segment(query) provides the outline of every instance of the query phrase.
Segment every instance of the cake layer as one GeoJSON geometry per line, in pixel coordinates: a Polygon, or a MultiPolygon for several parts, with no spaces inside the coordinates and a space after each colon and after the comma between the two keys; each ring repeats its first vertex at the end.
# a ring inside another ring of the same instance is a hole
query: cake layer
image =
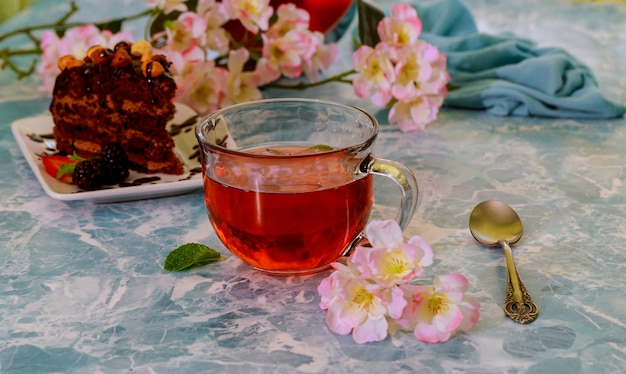
{"type": "Polygon", "coordinates": [[[64,70],[58,75],[53,92],[53,99],[50,109],[53,113],[61,112],[65,115],[83,116],[83,120],[100,121],[123,121],[125,125],[138,128],[147,127],[152,127],[152,124],[124,119],[127,115],[161,117],[163,127],[174,115],[175,109],[173,101],[176,89],[176,85],[173,79],[167,75],[149,79],[143,76],[136,61],[131,66],[123,67],[117,67],[88,63],[82,66],[64,70]]]}
{"type": "MultiPolygon", "coordinates": [[[[166,138],[163,136],[147,136],[144,132],[133,130],[126,130],[115,137],[112,142],[120,144],[125,150],[131,163],[131,169],[146,173],[153,173],[160,172],[170,174],[181,174],[184,172],[182,163],[176,156],[172,150],[173,142],[170,138],[166,138]],[[163,142],[156,139],[163,139],[167,141],[163,142]]],[[[68,154],[75,153],[84,158],[90,158],[100,154],[102,143],[93,140],[101,138],[101,136],[89,130],[84,130],[73,134],[69,132],[65,132],[61,127],[55,127],[53,131],[54,138],[57,139],[57,149],[68,154]]]]}
{"type": "Polygon", "coordinates": [[[167,72],[167,63],[162,56],[129,56],[124,65],[112,64],[105,51],[96,53],[85,59],[63,69],[56,79],[50,110],[54,123],[53,132],[59,151],[69,154],[75,153],[84,158],[89,158],[99,154],[101,147],[108,143],[119,143],[130,158],[131,168],[141,172],[154,173],[183,174],[183,163],[173,153],[174,141],[166,129],[166,123],[174,117],[175,109],[173,99],[176,92],[176,83],[167,72]],[[162,72],[153,75],[157,63],[162,72]]]}

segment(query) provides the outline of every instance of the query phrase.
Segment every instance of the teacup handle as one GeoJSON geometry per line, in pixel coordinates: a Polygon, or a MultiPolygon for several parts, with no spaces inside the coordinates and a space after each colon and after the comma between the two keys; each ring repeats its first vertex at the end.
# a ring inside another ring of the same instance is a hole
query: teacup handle
{"type": "MultiPolygon", "coordinates": [[[[385,159],[377,158],[372,155],[368,155],[359,166],[358,173],[365,173],[383,176],[392,180],[400,187],[401,197],[400,209],[395,218],[403,231],[407,227],[416,209],[418,198],[418,185],[415,176],[409,168],[398,162],[385,159]]],[[[363,231],[347,246],[342,255],[345,257],[350,255],[354,248],[368,241],[363,231]]]]}
{"type": "Polygon", "coordinates": [[[360,164],[360,171],[376,175],[380,175],[388,178],[392,180],[399,186],[401,194],[401,206],[395,218],[403,231],[407,227],[416,209],[418,198],[418,185],[415,176],[410,169],[403,164],[398,162],[375,157],[370,155],[360,164]]]}

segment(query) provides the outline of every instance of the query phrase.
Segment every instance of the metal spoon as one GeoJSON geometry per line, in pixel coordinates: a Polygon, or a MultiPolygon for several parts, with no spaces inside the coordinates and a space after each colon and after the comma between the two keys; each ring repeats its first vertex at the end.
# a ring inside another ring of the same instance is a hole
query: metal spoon
{"type": "Polygon", "coordinates": [[[508,275],[505,304],[503,309],[506,315],[514,321],[523,324],[532,322],[538,316],[538,309],[525,287],[518,273],[514,262],[510,244],[516,243],[522,236],[523,228],[521,220],[517,214],[510,206],[503,202],[494,200],[487,200],[478,204],[471,213],[469,220],[469,226],[472,236],[483,245],[492,246],[498,245],[504,250],[508,275]]]}

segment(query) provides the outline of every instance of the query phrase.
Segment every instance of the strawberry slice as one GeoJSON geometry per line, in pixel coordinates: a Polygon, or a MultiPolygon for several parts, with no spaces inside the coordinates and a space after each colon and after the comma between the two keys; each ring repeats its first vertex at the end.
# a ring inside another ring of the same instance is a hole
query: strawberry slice
{"type": "Polygon", "coordinates": [[[78,159],[74,159],[67,156],[53,155],[42,155],[41,158],[43,164],[46,172],[51,176],[62,182],[72,184],[72,176],[75,166],[79,161],[78,159]]]}

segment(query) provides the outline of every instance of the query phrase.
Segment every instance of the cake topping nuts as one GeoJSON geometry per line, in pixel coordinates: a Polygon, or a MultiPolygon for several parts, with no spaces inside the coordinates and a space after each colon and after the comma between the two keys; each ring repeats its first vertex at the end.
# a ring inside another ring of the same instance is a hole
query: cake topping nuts
{"type": "Polygon", "coordinates": [[[150,53],[146,53],[148,54],[143,54],[140,59],[142,63],[150,61],[152,61],[153,57],[154,56],[150,53]]]}
{"type": "Polygon", "coordinates": [[[89,57],[93,62],[95,65],[105,64],[109,62],[113,59],[114,54],[113,50],[109,49],[101,48],[97,48],[92,51],[92,53],[88,55],[89,57]]]}
{"type": "Polygon", "coordinates": [[[114,47],[114,51],[116,51],[116,53],[119,49],[123,49],[130,53],[131,46],[129,42],[125,41],[119,41],[114,47]]]}
{"type": "Polygon", "coordinates": [[[126,49],[118,49],[115,53],[111,62],[111,66],[117,67],[126,66],[132,63],[132,59],[130,55],[126,49]]]}
{"type": "Polygon", "coordinates": [[[141,65],[143,75],[147,78],[150,79],[158,77],[164,74],[165,73],[165,69],[164,68],[159,62],[150,60],[151,61],[146,61],[142,63],[142,67],[141,65]]]}
{"type": "Polygon", "coordinates": [[[152,52],[152,46],[148,41],[144,40],[139,40],[131,45],[131,55],[136,56],[141,56],[145,55],[153,53],[152,52]]]}
{"type": "Polygon", "coordinates": [[[72,55],[68,54],[61,57],[58,61],[58,65],[59,69],[63,70],[84,65],[86,63],[82,60],[77,59],[72,55]]]}
{"type": "Polygon", "coordinates": [[[171,64],[172,63],[168,61],[166,56],[163,54],[157,54],[152,57],[152,60],[158,62],[162,65],[165,70],[165,71],[169,73],[169,67],[171,64]]]}
{"type": "Polygon", "coordinates": [[[90,58],[91,58],[92,54],[94,54],[98,51],[104,48],[100,45],[94,45],[90,47],[89,48],[86,53],[86,56],[90,58]]]}
{"type": "Polygon", "coordinates": [[[169,71],[169,63],[164,55],[152,55],[152,46],[147,40],[140,40],[132,44],[124,41],[117,43],[113,49],[105,48],[99,45],[95,45],[89,48],[85,59],[77,59],[72,55],[65,55],[58,60],[58,65],[61,70],[83,65],[87,62],[92,62],[97,65],[104,64],[109,64],[115,67],[121,67],[131,65],[134,57],[139,57],[141,61],[141,69],[144,76],[149,79],[158,77],[169,71]]]}

